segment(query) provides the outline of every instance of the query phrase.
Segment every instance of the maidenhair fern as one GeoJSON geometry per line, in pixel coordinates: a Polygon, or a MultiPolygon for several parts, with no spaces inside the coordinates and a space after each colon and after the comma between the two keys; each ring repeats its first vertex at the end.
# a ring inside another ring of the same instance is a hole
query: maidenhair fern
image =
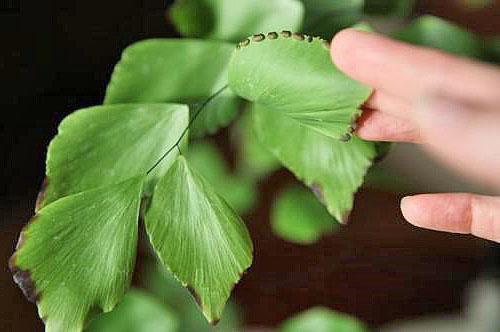
{"type": "Polygon", "coordinates": [[[22,232],[23,240],[11,261],[16,280],[38,303],[40,314],[50,331],[80,331],[97,311],[110,311],[119,302],[129,285],[134,264],[138,222],[141,203],[147,234],[161,261],[185,287],[191,291],[209,322],[218,321],[232,288],[252,262],[252,243],[244,223],[209,181],[205,180],[183,155],[188,149],[185,136],[189,127],[199,121],[211,122],[213,126],[199,125],[199,134],[226,124],[229,118],[216,115],[235,113],[238,96],[255,103],[252,121],[257,136],[276,158],[314,191],[336,219],[344,222],[352,206],[352,197],[376,153],[375,145],[351,136],[352,127],[359,113],[359,107],[370,94],[370,90],[346,77],[332,65],[324,41],[301,34],[285,32],[255,35],[230,49],[225,42],[183,40],[157,40],[142,42],[127,49],[116,68],[107,91],[104,105],[78,111],[70,115],[61,123],[58,134],[50,144],[47,158],[46,185],[38,201],[38,211],[33,221],[22,232]],[[188,101],[186,105],[172,103],[188,101]]]}
{"type": "MultiPolygon", "coordinates": [[[[123,298],[130,285],[136,257],[139,220],[144,222],[149,240],[160,261],[193,296],[209,322],[217,323],[234,286],[252,263],[253,244],[244,222],[228,201],[240,212],[248,208],[248,200],[233,198],[234,191],[245,191],[244,196],[254,196],[254,181],[282,164],[314,192],[326,209],[313,200],[303,187],[292,192],[282,204],[297,204],[297,197],[308,201],[308,210],[314,217],[308,238],[291,238],[300,242],[310,242],[334,228],[332,221],[345,222],[353,205],[353,195],[363,182],[364,175],[386,146],[357,138],[353,133],[360,108],[371,93],[371,89],[348,78],[331,63],[328,43],[320,38],[287,30],[257,33],[235,45],[229,42],[246,35],[251,31],[281,28],[298,29],[305,14],[320,5],[349,21],[360,16],[363,1],[356,1],[345,9],[339,1],[304,0],[248,1],[206,0],[178,0],[171,14],[180,31],[188,36],[213,38],[218,40],[176,39],[157,39],[138,42],[125,50],[111,77],[103,105],[76,111],[64,119],[48,148],[45,185],[39,196],[35,215],[22,231],[17,248],[9,262],[14,278],[29,299],[36,302],[47,331],[81,332],[97,313],[111,311],[123,298]],[[202,137],[228,125],[241,108],[245,113],[236,136],[242,142],[250,142],[237,161],[247,179],[241,180],[215,161],[218,153],[209,146],[198,144],[190,151],[189,137],[202,137]],[[207,16],[200,17],[200,8],[206,10],[207,16]],[[192,155],[192,151],[203,151],[201,156],[192,155]]],[[[279,231],[287,217],[278,210],[275,227],[279,231]]],[[[307,31],[314,31],[319,12],[315,19],[306,19],[307,31]]],[[[400,37],[405,39],[424,28],[417,26],[400,37]]]]}

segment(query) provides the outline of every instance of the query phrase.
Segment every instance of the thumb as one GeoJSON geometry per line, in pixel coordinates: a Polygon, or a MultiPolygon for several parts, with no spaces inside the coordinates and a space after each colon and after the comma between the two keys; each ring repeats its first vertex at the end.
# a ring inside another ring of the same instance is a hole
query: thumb
{"type": "Polygon", "coordinates": [[[493,107],[486,107],[469,104],[460,100],[439,96],[431,96],[418,104],[413,113],[414,120],[418,127],[426,148],[446,163],[464,174],[500,189],[500,112],[493,107]]]}

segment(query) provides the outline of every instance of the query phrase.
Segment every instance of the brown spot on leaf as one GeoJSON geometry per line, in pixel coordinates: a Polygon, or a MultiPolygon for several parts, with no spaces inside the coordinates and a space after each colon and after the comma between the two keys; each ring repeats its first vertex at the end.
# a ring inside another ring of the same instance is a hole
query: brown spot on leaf
{"type": "Polygon", "coordinates": [[[26,240],[27,236],[26,237],[25,231],[29,226],[31,224],[36,220],[38,215],[34,215],[24,226],[20,233],[17,244],[16,245],[16,251],[20,249],[24,244],[26,240]]]}
{"type": "Polygon", "coordinates": [[[292,34],[292,37],[297,40],[300,40],[301,41],[305,39],[304,35],[300,33],[299,33],[296,32],[292,34]]]}
{"type": "Polygon", "coordinates": [[[244,40],[239,43],[240,48],[241,47],[245,47],[249,45],[250,43],[250,38],[249,40],[248,38],[244,40]]]}
{"type": "Polygon", "coordinates": [[[252,40],[255,42],[259,42],[264,40],[265,39],[265,35],[261,33],[257,34],[255,34],[252,36],[252,40]]]}
{"type": "MultiPolygon", "coordinates": [[[[203,308],[201,298],[194,288],[190,285],[185,285],[186,288],[192,296],[200,308],[203,308]]],[[[212,320],[208,322],[214,326],[218,324],[220,320],[221,319],[217,317],[212,320]]],[[[248,267],[248,268],[241,272],[239,272],[240,279],[247,273],[250,267],[248,267]]],[[[239,281],[237,281],[233,283],[231,287],[230,292],[231,293],[233,292],[234,288],[238,282],[239,281]]]]}
{"type": "Polygon", "coordinates": [[[29,301],[34,303],[39,300],[39,294],[32,279],[29,271],[21,269],[17,266],[16,259],[17,251],[23,246],[25,242],[27,237],[25,231],[31,223],[35,221],[37,217],[37,214],[31,218],[23,228],[20,233],[16,247],[16,251],[10,258],[8,264],[10,270],[13,276],[14,281],[19,287],[23,293],[29,301]]]}
{"type": "Polygon", "coordinates": [[[311,187],[310,187],[313,192],[318,199],[323,203],[324,203],[324,197],[323,190],[320,184],[317,183],[313,183],[311,187]]]}
{"type": "Polygon", "coordinates": [[[350,133],[346,133],[342,135],[339,140],[342,142],[349,142],[351,140],[352,136],[350,133]]]}
{"type": "Polygon", "coordinates": [[[199,295],[194,289],[192,286],[188,285],[186,285],[187,290],[188,290],[195,300],[197,304],[201,307],[202,307],[202,303],[201,299],[199,295]]]}
{"type": "Polygon", "coordinates": [[[38,194],[37,197],[35,205],[35,212],[36,212],[41,208],[43,204],[45,199],[45,195],[47,187],[48,187],[49,181],[48,177],[45,177],[45,178],[43,181],[38,194]]]}
{"type": "Polygon", "coordinates": [[[290,31],[284,30],[280,33],[282,35],[280,36],[287,38],[291,37],[292,33],[290,31]]]}
{"type": "Polygon", "coordinates": [[[31,302],[36,303],[39,299],[39,295],[34,283],[32,279],[31,280],[31,275],[29,271],[23,270],[17,267],[15,262],[16,258],[15,254],[9,259],[9,267],[13,276],[14,281],[19,287],[27,299],[31,302]]]}
{"type": "Polygon", "coordinates": [[[278,38],[278,33],[276,32],[269,32],[267,35],[268,38],[273,40],[278,38]]]}

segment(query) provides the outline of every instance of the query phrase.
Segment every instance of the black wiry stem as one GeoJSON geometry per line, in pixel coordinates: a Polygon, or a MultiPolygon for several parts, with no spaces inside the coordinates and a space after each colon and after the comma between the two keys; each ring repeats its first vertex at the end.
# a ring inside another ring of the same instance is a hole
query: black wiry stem
{"type": "Polygon", "coordinates": [[[176,147],[181,153],[179,145],[185,135],[191,126],[197,118],[201,112],[206,106],[208,104],[215,98],[223,92],[223,91],[229,86],[225,85],[205,100],[203,102],[198,108],[186,127],[182,132],[180,136],[174,145],[169,148],[155,163],[155,164],[145,173],[149,175],[176,147]]]}

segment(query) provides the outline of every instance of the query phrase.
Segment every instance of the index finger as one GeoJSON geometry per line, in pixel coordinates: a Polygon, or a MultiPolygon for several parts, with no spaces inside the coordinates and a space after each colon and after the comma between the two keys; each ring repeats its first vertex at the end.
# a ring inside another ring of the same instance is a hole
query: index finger
{"type": "Polygon", "coordinates": [[[472,101],[476,100],[486,103],[496,103],[499,98],[500,74],[497,67],[476,62],[447,54],[437,50],[415,46],[390,39],[374,33],[348,29],[338,33],[332,41],[331,54],[334,63],[349,76],[374,88],[405,99],[412,102],[421,95],[433,92],[442,92],[458,96],[468,96],[472,101]]]}
{"type": "Polygon", "coordinates": [[[498,197],[459,193],[450,193],[446,194],[427,194],[405,197],[401,203],[401,208],[405,219],[415,226],[436,230],[457,233],[472,234],[479,237],[497,242],[500,242],[500,198],[498,197]]]}

